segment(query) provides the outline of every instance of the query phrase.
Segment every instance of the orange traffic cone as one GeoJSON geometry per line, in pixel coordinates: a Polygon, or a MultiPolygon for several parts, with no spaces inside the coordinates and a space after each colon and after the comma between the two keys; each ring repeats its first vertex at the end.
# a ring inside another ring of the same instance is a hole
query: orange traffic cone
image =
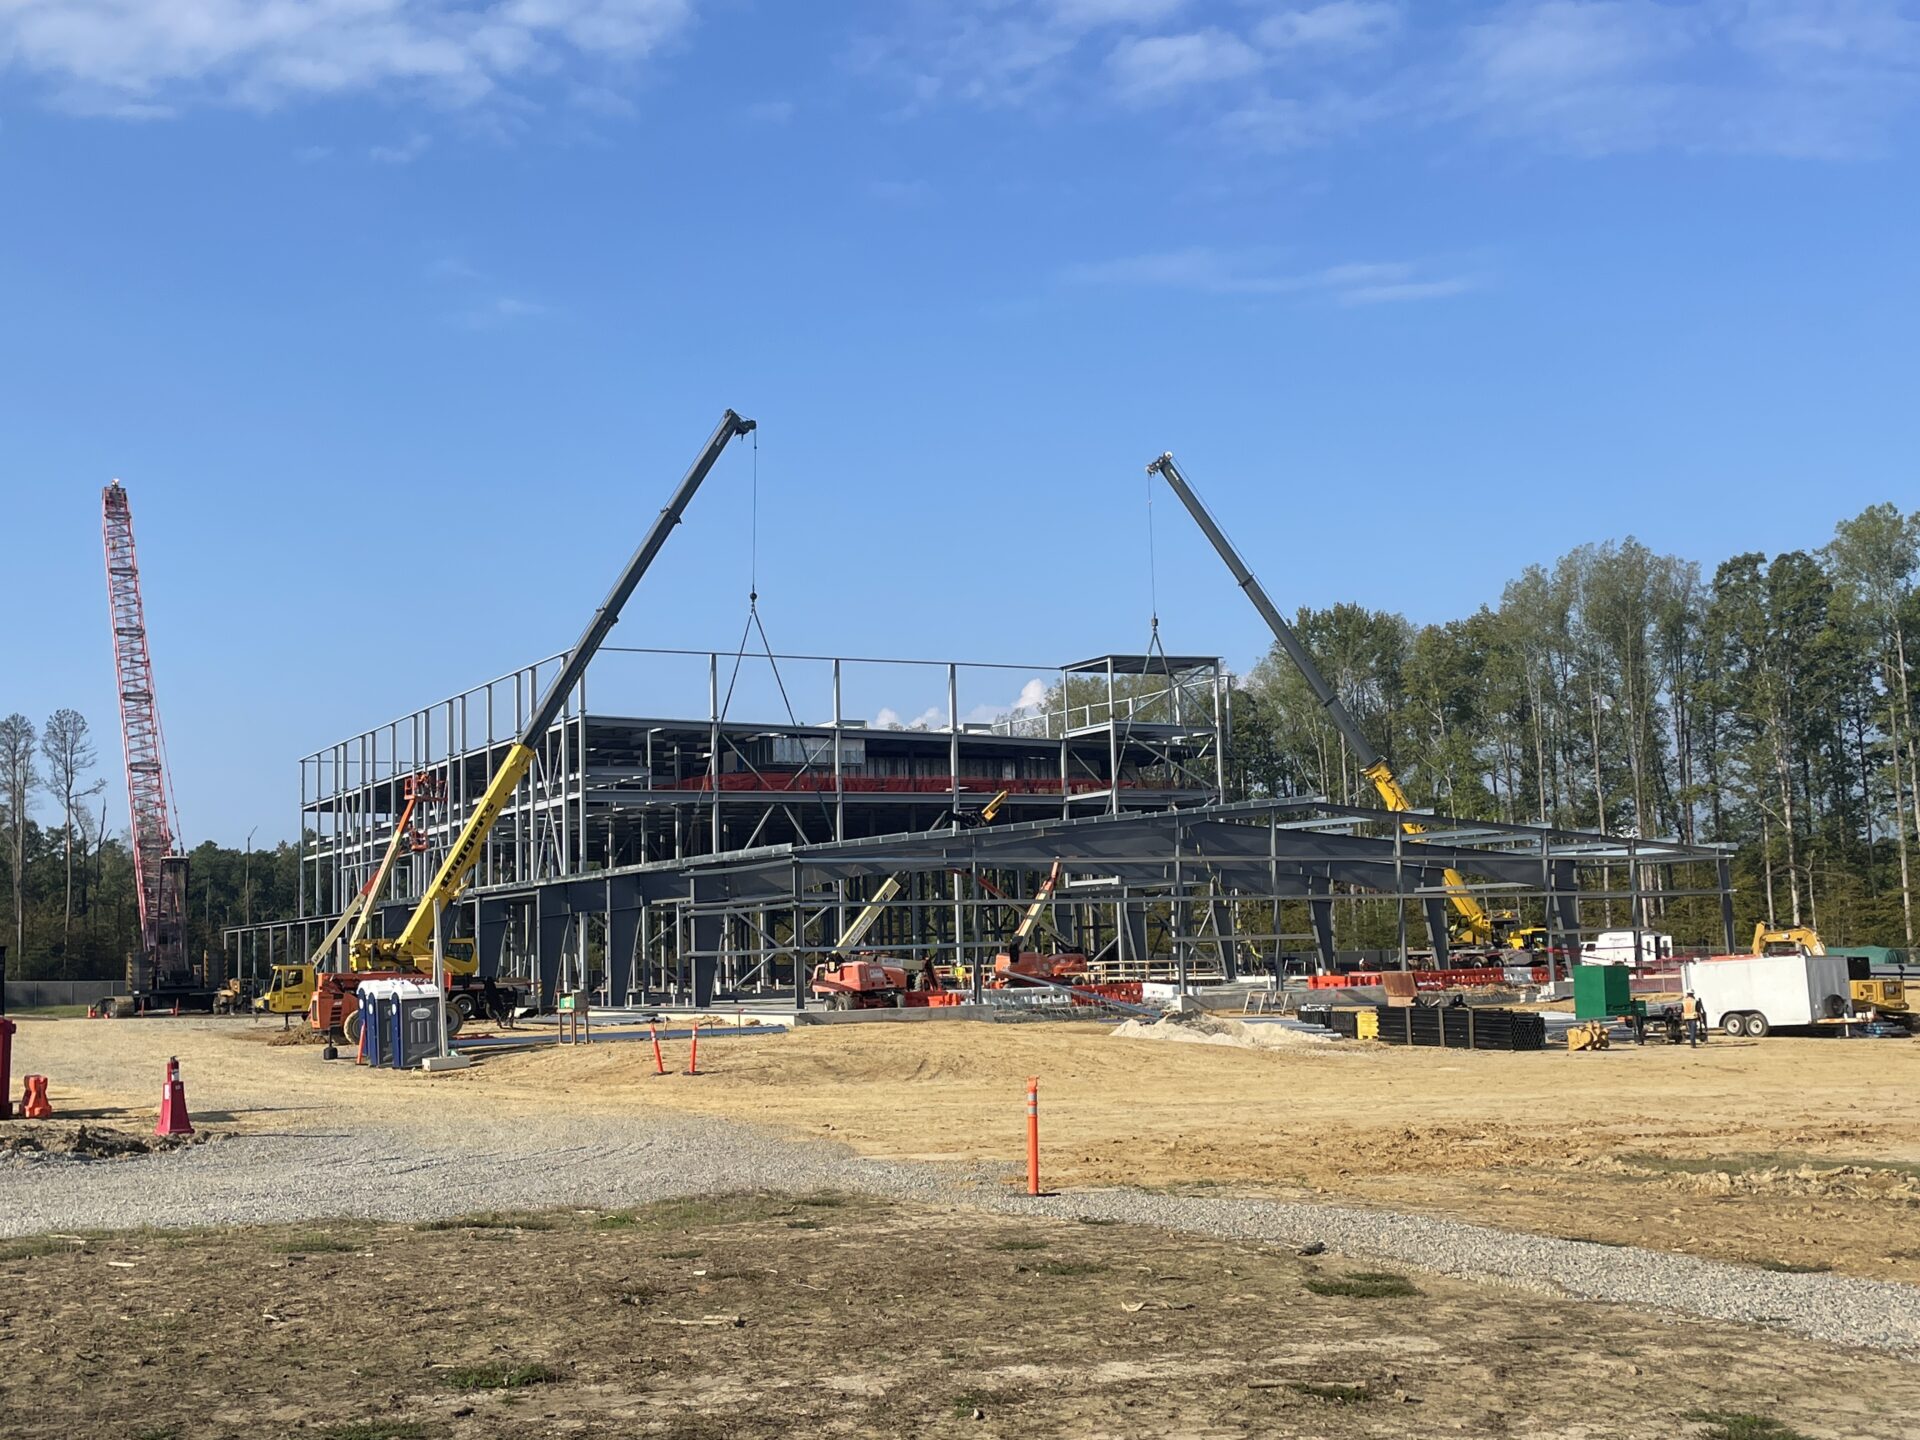
{"type": "Polygon", "coordinates": [[[195,1131],[190,1119],[177,1058],[169,1058],[159,1119],[154,1133],[159,1136],[191,1135],[195,1131]]]}
{"type": "Polygon", "coordinates": [[[52,1117],[52,1111],[47,1091],[48,1079],[45,1075],[28,1075],[23,1078],[23,1096],[21,1114],[26,1119],[43,1119],[52,1117]]]}

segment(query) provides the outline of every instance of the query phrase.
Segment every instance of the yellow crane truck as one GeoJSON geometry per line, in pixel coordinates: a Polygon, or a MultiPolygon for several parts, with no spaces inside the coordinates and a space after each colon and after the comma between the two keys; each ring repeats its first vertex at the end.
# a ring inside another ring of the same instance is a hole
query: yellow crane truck
{"type": "MultiPolygon", "coordinates": [[[[1147,473],[1161,476],[1190,513],[1308,685],[1334,727],[1338,730],[1387,810],[1397,814],[1411,812],[1414,807],[1388,762],[1377,750],[1319,670],[1315,662],[1179,469],[1170,452],[1148,464],[1147,473]]],[[[1508,911],[1488,911],[1474,896],[1465,878],[1450,867],[1443,871],[1448,901],[1456,914],[1451,937],[1464,946],[1533,950],[1547,945],[1547,933],[1543,927],[1520,927],[1518,916],[1508,911]]],[[[1425,826],[1405,819],[1400,828],[1408,835],[1424,834],[1425,826]]]]}
{"type": "MultiPolygon", "coordinates": [[[[352,1042],[357,1024],[357,986],[365,980],[381,978],[416,979],[431,970],[438,920],[463,889],[489,833],[536,759],[537,749],[674,528],[700,486],[731,440],[754,431],[755,423],[729,408],[560,668],[491,779],[398,936],[387,938],[368,934],[364,915],[348,948],[346,972],[315,968],[308,1014],[315,1032],[352,1042]]],[[[464,938],[442,939],[441,953],[450,986],[461,988],[472,1006],[478,966],[474,941],[464,938]]],[[[329,948],[338,937],[335,932],[322,948],[329,948]]]]}

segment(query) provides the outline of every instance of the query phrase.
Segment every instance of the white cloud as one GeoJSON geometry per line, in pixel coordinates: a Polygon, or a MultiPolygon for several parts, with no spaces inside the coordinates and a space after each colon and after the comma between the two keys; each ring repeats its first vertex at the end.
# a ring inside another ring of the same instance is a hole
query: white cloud
{"type": "Polygon", "coordinates": [[[380,89],[384,95],[422,95],[447,104],[468,104],[569,61],[628,61],[648,56],[683,30],[691,18],[691,0],[283,0],[0,0],[0,68],[39,78],[57,102],[76,111],[112,115],[165,113],[206,101],[270,108],[301,98],[380,89]]]}
{"type": "Polygon", "coordinates": [[[983,704],[977,705],[963,715],[963,721],[968,724],[981,725],[992,724],[1009,716],[1036,711],[1045,705],[1050,689],[1046,681],[1036,677],[1027,681],[1011,703],[1006,705],[983,704]]]}
{"type": "Polygon", "coordinates": [[[1481,139],[1588,156],[1656,149],[1838,158],[1884,151],[1920,107],[1920,0],[1483,0],[1472,6],[1414,6],[1403,0],[1195,0],[899,0],[892,29],[859,45],[856,67],[906,90],[909,111],[952,102],[1031,108],[1043,118],[1067,121],[1142,101],[1192,110],[1202,132],[1241,148],[1280,151],[1332,144],[1381,132],[1465,131],[1481,139]]]}
{"type": "Polygon", "coordinates": [[[1217,85],[1244,77],[1262,68],[1262,56],[1244,41],[1226,31],[1210,29],[1185,34],[1124,39],[1116,45],[1107,63],[1123,97],[1135,100],[1159,99],[1194,86],[1217,85]]]}
{"type": "Polygon", "coordinates": [[[930,707],[910,721],[903,720],[900,714],[889,707],[883,707],[872,721],[872,727],[879,729],[905,729],[922,730],[945,727],[945,711],[938,707],[930,707]]]}
{"type": "Polygon", "coordinates": [[[1058,24],[1071,29],[1091,29],[1106,26],[1151,24],[1172,18],[1187,7],[1187,0],[1048,0],[1047,7],[1058,24]]]}
{"type": "Polygon", "coordinates": [[[1399,29],[1403,17],[1400,5],[1382,0],[1330,0],[1325,3],[1285,9],[1261,21],[1253,31],[1259,43],[1273,49],[1296,49],[1319,48],[1348,50],[1374,47],[1385,42],[1399,29]]]}
{"type": "Polygon", "coordinates": [[[369,158],[378,164],[407,165],[420,157],[431,146],[431,138],[423,133],[415,132],[397,144],[372,146],[369,151],[369,158]]]}
{"type": "Polygon", "coordinates": [[[1271,252],[1226,252],[1207,247],[1193,247],[1179,251],[1145,254],[1070,267],[1062,277],[1072,284],[1173,289],[1225,296],[1296,296],[1326,300],[1348,307],[1453,297],[1481,287],[1482,281],[1469,274],[1435,274],[1428,268],[1408,262],[1347,263],[1305,271],[1288,271],[1280,268],[1271,252]]]}

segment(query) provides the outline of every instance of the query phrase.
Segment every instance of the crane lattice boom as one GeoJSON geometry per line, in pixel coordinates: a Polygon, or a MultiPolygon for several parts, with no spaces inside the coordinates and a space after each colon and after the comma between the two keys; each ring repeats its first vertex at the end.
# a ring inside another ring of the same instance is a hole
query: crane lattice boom
{"type": "Polygon", "coordinates": [[[137,996],[190,982],[185,931],[185,859],[176,854],[177,812],[167,772],[164,739],[157,709],[129,500],[117,479],[103,490],[103,533],[116,674],[130,810],[131,840],[140,922],[139,951],[129,962],[128,986],[137,996]]]}

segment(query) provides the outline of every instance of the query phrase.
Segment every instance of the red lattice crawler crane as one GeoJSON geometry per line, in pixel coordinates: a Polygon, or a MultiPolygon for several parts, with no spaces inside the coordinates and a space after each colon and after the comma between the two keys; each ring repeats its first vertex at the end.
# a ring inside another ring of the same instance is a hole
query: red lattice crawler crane
{"type": "Polygon", "coordinates": [[[186,928],[187,856],[177,852],[177,810],[167,772],[164,740],[156,703],[129,501],[125,490],[117,479],[103,490],[103,534],[131,825],[131,841],[139,914],[139,945],[128,961],[128,987],[137,1005],[150,1009],[163,1005],[211,1006],[211,990],[190,956],[186,928]]]}

